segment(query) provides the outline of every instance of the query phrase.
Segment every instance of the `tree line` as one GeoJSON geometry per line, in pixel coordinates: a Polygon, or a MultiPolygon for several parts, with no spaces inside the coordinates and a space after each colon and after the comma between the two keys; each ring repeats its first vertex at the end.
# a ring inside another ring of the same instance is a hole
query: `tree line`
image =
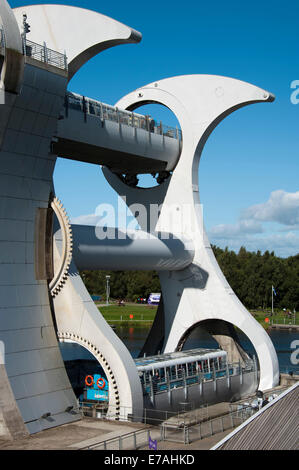
{"type": "Polygon", "coordinates": [[[158,274],[154,271],[83,271],[80,273],[86,287],[91,295],[100,295],[102,299],[106,299],[106,275],[110,276],[109,284],[110,286],[110,297],[113,299],[125,299],[128,301],[137,301],[138,297],[148,297],[150,293],[156,293],[160,292],[160,284],[158,274]]]}
{"type": "MultiPolygon", "coordinates": [[[[223,249],[212,245],[215,256],[224,275],[241,302],[249,309],[270,308],[272,299],[272,284],[275,290],[274,303],[275,308],[299,309],[299,254],[285,258],[276,257],[274,252],[265,251],[262,255],[261,251],[253,252],[248,251],[242,246],[238,253],[227,248],[223,249]]],[[[104,300],[106,296],[106,275],[110,275],[110,297],[116,299],[125,299],[129,301],[135,301],[140,297],[146,297],[153,292],[160,292],[160,284],[158,274],[153,271],[81,271],[81,275],[90,295],[100,295],[104,300]]]]}

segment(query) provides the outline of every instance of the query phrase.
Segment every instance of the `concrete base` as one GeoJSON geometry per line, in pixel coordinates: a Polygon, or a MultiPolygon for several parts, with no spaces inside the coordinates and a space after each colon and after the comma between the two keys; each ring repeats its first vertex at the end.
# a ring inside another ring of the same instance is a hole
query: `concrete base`
{"type": "Polygon", "coordinates": [[[21,415],[15,400],[6,371],[5,365],[1,364],[0,367],[0,438],[9,440],[16,439],[20,439],[25,437],[29,435],[29,434],[25,426],[21,415]]]}

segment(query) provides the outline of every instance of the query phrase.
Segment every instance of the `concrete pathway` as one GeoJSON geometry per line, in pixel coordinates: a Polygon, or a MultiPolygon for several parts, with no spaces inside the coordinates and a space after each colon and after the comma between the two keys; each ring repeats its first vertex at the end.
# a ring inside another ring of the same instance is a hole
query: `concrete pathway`
{"type": "Polygon", "coordinates": [[[13,441],[4,440],[0,440],[0,450],[72,450],[80,448],[91,443],[96,443],[110,438],[142,429],[147,428],[144,424],[136,423],[126,423],[107,421],[85,417],[82,420],[72,423],[50,429],[45,430],[22,439],[13,441]]]}
{"type": "MultiPolygon", "coordinates": [[[[181,450],[185,452],[196,450],[208,450],[210,449],[232,431],[232,428],[223,432],[206,438],[201,440],[197,440],[189,444],[177,443],[166,441],[161,441],[157,443],[157,451],[162,450],[181,450]]],[[[137,450],[150,450],[148,445],[146,446],[142,446],[137,450]]]]}

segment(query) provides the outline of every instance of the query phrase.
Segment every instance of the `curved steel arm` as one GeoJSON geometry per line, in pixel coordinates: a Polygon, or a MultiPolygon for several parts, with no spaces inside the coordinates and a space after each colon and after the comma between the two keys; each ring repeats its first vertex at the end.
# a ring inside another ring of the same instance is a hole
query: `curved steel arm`
{"type": "Polygon", "coordinates": [[[69,80],[73,77],[76,72],[90,59],[104,50],[111,47],[121,44],[140,42],[142,36],[139,32],[119,22],[99,13],[85,9],[64,5],[54,5],[47,4],[43,5],[34,5],[22,7],[14,9],[15,16],[19,25],[21,25],[23,12],[26,12],[31,29],[28,35],[28,39],[39,44],[46,43],[47,47],[61,53],[66,53],[68,62],[69,76],[69,80]]]}

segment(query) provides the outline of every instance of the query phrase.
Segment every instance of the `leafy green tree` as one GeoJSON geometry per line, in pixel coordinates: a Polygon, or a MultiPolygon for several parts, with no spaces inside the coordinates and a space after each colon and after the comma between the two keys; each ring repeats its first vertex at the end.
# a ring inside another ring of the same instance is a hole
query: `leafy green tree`
{"type": "MultiPolygon", "coordinates": [[[[299,255],[283,258],[276,257],[274,252],[265,251],[263,255],[260,251],[254,252],[249,252],[242,246],[237,254],[227,248],[223,249],[212,246],[216,258],[224,275],[241,302],[249,309],[270,308],[272,299],[272,285],[274,286],[277,294],[274,298],[274,306],[278,308],[299,309],[299,255]]],[[[106,292],[106,275],[110,275],[110,297],[116,299],[120,298],[135,302],[139,296],[146,297],[153,292],[161,292],[158,274],[154,271],[147,272],[143,271],[84,271],[80,273],[86,286],[91,295],[101,295],[105,300],[106,292]]]]}

